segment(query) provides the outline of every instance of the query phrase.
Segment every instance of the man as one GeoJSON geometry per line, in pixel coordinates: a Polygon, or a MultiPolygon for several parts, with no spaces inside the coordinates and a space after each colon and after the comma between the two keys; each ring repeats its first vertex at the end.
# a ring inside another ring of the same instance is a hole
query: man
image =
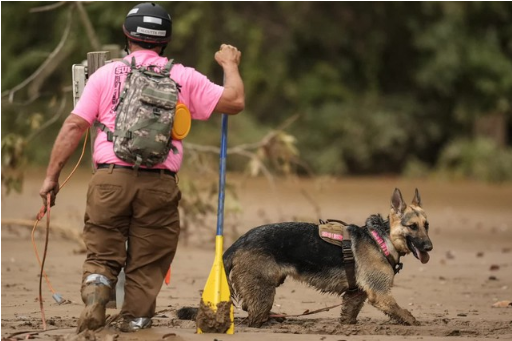
{"type": "MultiPolygon", "coordinates": [[[[116,283],[119,272],[124,266],[126,275],[124,304],[121,309],[121,331],[133,331],[151,326],[151,319],[155,312],[157,296],[176,251],[180,229],[178,207],[181,196],[175,177],[181,166],[183,154],[181,141],[172,141],[177,153],[171,151],[164,162],[151,168],[137,167],[118,159],[104,131],[99,131],[94,146],[93,160],[97,167],[88,187],[83,236],[87,249],[87,255],[83,267],[83,278],[81,292],[85,307],[79,319],[77,332],[97,329],[105,325],[105,306],[116,283]]],[[[86,130],[97,120],[105,125],[110,131],[114,131],[116,115],[115,110],[129,67],[118,61],[107,64],[91,75],[78,103],[63,125],[54,144],[46,174],[40,193],[45,205],[50,193],[52,206],[59,189],[59,175],[86,130]]],[[[223,69],[225,77],[224,86],[216,85],[194,69],[177,64],[171,70],[170,77],[180,85],[179,101],[189,108],[192,119],[205,120],[214,112],[236,115],[244,109],[244,87],[238,68],[241,54],[235,47],[223,44],[213,57],[223,69]]],[[[136,6],[128,13],[123,26],[130,54],[124,59],[130,62],[134,56],[138,65],[156,65],[163,68],[169,60],[161,56],[166,45],[171,40],[172,24],[171,17],[161,6],[151,3],[144,3],[136,6]]]]}

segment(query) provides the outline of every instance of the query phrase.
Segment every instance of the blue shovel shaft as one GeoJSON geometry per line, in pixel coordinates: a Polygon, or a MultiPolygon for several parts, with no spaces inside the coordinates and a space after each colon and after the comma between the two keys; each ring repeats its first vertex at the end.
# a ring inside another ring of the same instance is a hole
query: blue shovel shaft
{"type": "Polygon", "coordinates": [[[227,143],[228,118],[228,114],[222,114],[221,137],[220,157],[219,186],[218,208],[217,215],[217,229],[216,236],[223,236],[224,207],[225,191],[226,165],[227,143]]]}

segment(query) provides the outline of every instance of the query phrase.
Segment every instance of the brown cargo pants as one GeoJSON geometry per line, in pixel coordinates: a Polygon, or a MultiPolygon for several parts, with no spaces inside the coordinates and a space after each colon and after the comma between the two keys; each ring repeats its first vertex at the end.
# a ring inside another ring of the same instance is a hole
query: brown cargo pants
{"type": "Polygon", "coordinates": [[[124,303],[120,314],[126,318],[152,317],[155,313],[157,296],[176,251],[180,230],[178,206],[181,195],[174,176],[161,173],[154,173],[124,169],[109,169],[98,169],[91,179],[88,189],[83,237],[87,251],[86,259],[83,266],[83,281],[89,274],[100,274],[106,276],[114,289],[120,269],[125,266],[126,279],[124,303]]]}

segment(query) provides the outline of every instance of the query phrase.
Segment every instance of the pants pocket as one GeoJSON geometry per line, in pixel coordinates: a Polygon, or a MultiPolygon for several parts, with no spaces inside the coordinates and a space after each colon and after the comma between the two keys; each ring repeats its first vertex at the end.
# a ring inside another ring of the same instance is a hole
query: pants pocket
{"type": "Polygon", "coordinates": [[[120,185],[106,184],[92,184],[89,190],[87,201],[87,217],[90,223],[108,228],[117,228],[128,225],[128,221],[125,220],[130,211],[128,196],[120,185]]]}

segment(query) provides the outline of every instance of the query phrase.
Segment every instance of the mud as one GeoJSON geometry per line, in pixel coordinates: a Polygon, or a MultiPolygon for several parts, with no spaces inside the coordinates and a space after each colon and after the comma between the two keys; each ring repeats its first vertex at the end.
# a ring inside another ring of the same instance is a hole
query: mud
{"type": "Polygon", "coordinates": [[[233,304],[231,300],[226,302],[226,301],[219,302],[216,306],[215,312],[211,305],[206,304],[201,300],[198,312],[196,318],[196,323],[197,327],[204,333],[226,333],[231,325],[231,318],[230,313],[232,304],[233,304]]]}
{"type": "MultiPolygon", "coordinates": [[[[75,334],[78,319],[84,306],[79,293],[83,258],[83,247],[77,237],[82,226],[89,172],[85,171],[75,176],[59,194],[56,206],[52,208],[51,230],[45,269],[52,288],[63,297],[65,304],[58,305],[53,299],[48,283],[43,279],[44,313],[48,330],[42,331],[42,314],[38,301],[40,268],[31,243],[32,224],[41,206],[38,191],[44,176],[44,170],[27,175],[23,195],[2,195],[2,222],[2,242],[1,299],[2,309],[1,334],[3,340],[21,340],[28,336],[37,340],[230,340],[234,341],[309,340],[331,341],[422,340],[512,340],[512,306],[504,302],[512,302],[512,185],[490,185],[468,182],[451,183],[433,180],[412,180],[392,178],[336,179],[327,178],[307,179],[275,179],[275,191],[266,179],[249,179],[228,173],[227,182],[238,192],[238,203],[227,201],[227,209],[238,208],[236,214],[226,216],[224,243],[226,247],[242,233],[255,226],[270,222],[296,220],[340,219],[348,223],[362,224],[367,216],[374,213],[387,214],[391,195],[395,187],[399,187],[406,201],[411,200],[417,186],[430,223],[430,236],[434,245],[429,264],[422,264],[412,256],[403,257],[404,268],[396,277],[392,292],[399,305],[409,310],[420,321],[420,326],[404,326],[391,323],[387,317],[366,303],[355,326],[338,324],[339,307],[327,310],[320,309],[340,303],[338,297],[322,294],[290,279],[278,288],[272,310],[276,314],[296,315],[308,311],[323,310],[315,314],[286,318],[281,323],[274,320],[257,329],[247,327],[245,312],[235,305],[235,334],[196,334],[196,322],[177,319],[176,312],[181,307],[198,305],[214,258],[216,219],[204,221],[204,227],[189,227],[188,245],[180,244],[173,265],[170,285],[163,285],[157,303],[158,314],[153,318],[153,327],[133,333],[122,333],[110,327],[94,333],[75,334]]],[[[38,251],[42,255],[45,233],[43,221],[34,234],[38,251]]],[[[107,308],[107,315],[114,316],[119,310],[107,308]]]]}

